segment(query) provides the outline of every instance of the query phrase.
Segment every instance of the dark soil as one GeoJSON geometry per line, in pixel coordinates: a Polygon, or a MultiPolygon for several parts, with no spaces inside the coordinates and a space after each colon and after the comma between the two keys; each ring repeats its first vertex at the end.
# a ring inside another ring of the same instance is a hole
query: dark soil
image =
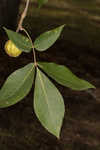
{"type": "MultiPolygon", "coordinates": [[[[82,47],[76,44],[71,42],[68,38],[66,39],[62,36],[56,43],[55,45],[46,52],[41,53],[37,55],[39,60],[44,61],[54,62],[65,65],[71,69],[73,73],[82,78],[89,81],[96,86],[96,90],[91,90],[79,92],[77,91],[73,91],[67,88],[61,86],[55,83],[63,95],[66,109],[66,111],[61,133],[61,138],[58,140],[52,135],[47,132],[41,125],[34,113],[33,107],[33,88],[26,98],[17,104],[8,108],[0,109],[0,150],[28,150],[26,149],[33,150],[100,150],[100,52],[94,48],[91,48],[87,46],[82,47]]],[[[15,70],[25,65],[33,60],[32,54],[22,54],[19,58],[14,58],[8,57],[5,53],[3,48],[4,44],[5,38],[1,37],[0,42],[0,88],[4,82],[8,75],[9,75],[15,70]]],[[[43,23],[45,24],[44,31],[47,27],[53,26],[58,23],[59,20],[56,20],[56,23],[50,25],[50,21],[43,23]]],[[[34,29],[38,29],[40,30],[34,30],[34,35],[36,36],[38,32],[43,30],[42,25],[40,29],[39,28],[35,25],[34,29]]],[[[39,22],[38,19],[34,18],[35,23],[39,22]]],[[[26,24],[27,28],[29,26],[26,24]]]]}

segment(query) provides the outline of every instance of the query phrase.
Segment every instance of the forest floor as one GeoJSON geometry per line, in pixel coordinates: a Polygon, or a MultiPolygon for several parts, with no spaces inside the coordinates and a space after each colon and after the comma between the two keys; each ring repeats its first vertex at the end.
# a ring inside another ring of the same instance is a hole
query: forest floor
{"type": "MultiPolygon", "coordinates": [[[[79,77],[89,81],[96,86],[96,90],[91,90],[78,92],[61,86],[55,83],[55,84],[59,89],[63,96],[66,109],[66,111],[60,137],[62,137],[58,140],[52,135],[47,132],[42,126],[36,117],[33,108],[33,88],[25,99],[17,104],[8,108],[2,109],[0,111],[0,149],[3,150],[28,150],[26,149],[33,150],[91,150],[100,150],[100,53],[99,51],[87,46],[82,47],[65,38],[62,35],[61,38],[56,42],[54,46],[47,51],[42,53],[37,53],[38,59],[42,61],[56,62],[56,63],[65,65],[70,68],[70,70],[74,73],[79,77]]],[[[12,58],[7,56],[4,51],[3,46],[4,48],[4,42],[6,39],[5,37],[0,39],[0,87],[2,86],[7,76],[20,67],[22,67],[33,60],[32,52],[31,54],[25,54],[23,53],[20,57],[16,58],[12,58]]],[[[42,25],[37,25],[37,24],[32,27],[30,27],[26,19],[26,27],[32,31],[32,38],[36,37],[39,32],[46,29],[48,23],[48,28],[52,27],[58,24],[57,20],[51,24],[49,20],[46,22],[44,27],[42,29],[42,25]]],[[[38,18],[33,17],[29,23],[33,20],[34,24],[39,22],[38,18]]]]}

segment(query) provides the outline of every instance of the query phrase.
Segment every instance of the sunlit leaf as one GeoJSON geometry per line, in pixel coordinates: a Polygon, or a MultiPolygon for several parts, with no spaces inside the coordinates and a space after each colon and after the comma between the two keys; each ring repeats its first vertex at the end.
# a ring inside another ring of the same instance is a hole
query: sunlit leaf
{"type": "Polygon", "coordinates": [[[43,62],[38,62],[39,65],[41,69],[43,69],[48,75],[49,76],[55,80],[57,82],[62,85],[70,88],[74,90],[85,90],[91,88],[95,88],[93,85],[86,81],[79,78],[70,71],[67,67],[53,63],[49,63],[45,62],[41,63],[43,62]]]}
{"type": "Polygon", "coordinates": [[[55,86],[38,68],[37,71],[37,72],[35,84],[34,101],[34,109],[37,116],[41,123],[48,131],[54,135],[59,138],[60,130],[61,128],[64,115],[64,111],[65,111],[63,99],[57,88],[55,86]]]}
{"type": "Polygon", "coordinates": [[[8,77],[0,91],[0,108],[2,108],[10,106],[17,103],[18,102],[24,98],[29,92],[32,86],[33,81],[34,77],[34,65],[35,64],[31,63],[22,68],[17,70],[14,72],[8,77]]]}
{"type": "Polygon", "coordinates": [[[52,30],[46,32],[42,34],[36,39],[34,43],[34,48],[35,46],[36,50],[40,51],[44,51],[51,47],[56,41],[59,37],[65,25],[63,25],[61,26],[56,28],[52,30]]]}
{"type": "Polygon", "coordinates": [[[16,47],[23,51],[28,53],[29,52],[32,50],[32,44],[29,39],[25,36],[21,35],[21,34],[8,29],[4,28],[7,34],[9,39],[16,45],[16,47]]]}

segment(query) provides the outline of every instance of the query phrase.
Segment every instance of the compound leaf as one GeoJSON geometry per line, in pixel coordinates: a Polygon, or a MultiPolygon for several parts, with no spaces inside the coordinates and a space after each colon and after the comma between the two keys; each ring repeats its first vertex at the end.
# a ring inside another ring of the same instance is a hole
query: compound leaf
{"type": "Polygon", "coordinates": [[[35,84],[34,101],[34,109],[37,116],[41,123],[48,131],[54,135],[59,138],[60,130],[61,128],[64,115],[64,111],[65,111],[63,99],[60,93],[53,83],[38,69],[37,68],[37,72],[35,84]]]}
{"type": "Polygon", "coordinates": [[[33,81],[34,77],[34,65],[35,64],[31,63],[22,68],[17,70],[14,72],[8,77],[0,91],[0,108],[2,108],[10,106],[15,104],[24,98],[29,92],[32,86],[33,81]]]}
{"type": "Polygon", "coordinates": [[[94,86],[87,81],[83,80],[79,78],[70,71],[67,67],[53,63],[49,63],[45,62],[41,63],[43,62],[38,62],[40,68],[44,70],[48,75],[49,76],[55,80],[57,82],[62,85],[70,88],[74,90],[85,90],[91,88],[95,88],[94,86]]]}
{"type": "Polygon", "coordinates": [[[35,46],[36,50],[40,51],[44,51],[51,47],[56,41],[59,37],[61,33],[61,32],[63,29],[65,25],[63,25],[61,26],[49,31],[42,34],[36,39],[34,43],[34,48],[35,46]]]}
{"type": "Polygon", "coordinates": [[[25,52],[28,53],[32,50],[32,44],[29,39],[25,36],[24,36],[19,33],[13,31],[6,28],[3,29],[6,31],[6,32],[10,40],[15,44],[18,49],[20,49],[20,50],[25,52]]]}

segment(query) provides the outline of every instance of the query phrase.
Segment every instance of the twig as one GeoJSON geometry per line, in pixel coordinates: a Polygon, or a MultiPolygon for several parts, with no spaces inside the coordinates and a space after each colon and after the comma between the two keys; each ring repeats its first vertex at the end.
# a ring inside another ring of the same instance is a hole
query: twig
{"type": "Polygon", "coordinates": [[[24,31],[31,42],[32,46],[34,59],[34,63],[35,67],[37,67],[36,54],[35,52],[33,43],[31,38],[26,29],[22,27],[21,30],[24,31]]]}
{"type": "Polygon", "coordinates": [[[20,32],[18,31],[22,29],[22,25],[25,18],[27,14],[27,12],[29,5],[30,0],[27,0],[25,8],[22,14],[19,22],[18,25],[16,32],[20,32]]]}
{"type": "Polygon", "coordinates": [[[19,22],[18,25],[16,32],[19,32],[19,30],[24,31],[28,37],[31,42],[33,51],[34,59],[34,64],[37,68],[36,56],[34,48],[31,37],[30,36],[26,30],[27,29],[24,29],[22,25],[25,18],[27,14],[28,9],[30,0],[27,0],[25,8],[22,14],[19,22]]]}

